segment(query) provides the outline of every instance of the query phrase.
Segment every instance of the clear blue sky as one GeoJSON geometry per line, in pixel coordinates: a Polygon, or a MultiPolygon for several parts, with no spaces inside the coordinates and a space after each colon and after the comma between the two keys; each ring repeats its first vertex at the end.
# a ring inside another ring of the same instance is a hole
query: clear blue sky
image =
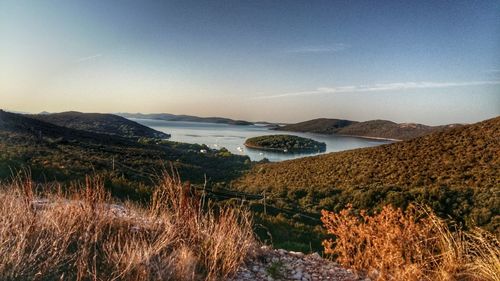
{"type": "Polygon", "coordinates": [[[88,112],[162,112],[208,116],[224,116],[243,119],[291,122],[321,117],[345,118],[354,120],[387,119],[399,122],[416,122],[434,124],[473,122],[500,115],[500,1],[188,1],[40,1],[0,1],[0,107],[10,110],[33,112],[76,110],[88,112]]]}

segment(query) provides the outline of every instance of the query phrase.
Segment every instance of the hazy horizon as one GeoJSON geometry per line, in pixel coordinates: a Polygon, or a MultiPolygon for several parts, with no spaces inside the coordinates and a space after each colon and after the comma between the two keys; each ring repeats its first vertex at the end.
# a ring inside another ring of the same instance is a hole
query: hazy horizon
{"type": "Polygon", "coordinates": [[[285,3],[278,1],[257,1],[247,2],[225,1],[202,2],[188,1],[22,1],[0,0],[0,107],[6,110],[35,113],[70,111],[113,113],[121,112],[162,113],[225,117],[253,121],[296,122],[319,118],[337,118],[361,121],[376,119],[436,125],[454,123],[472,123],[500,115],[500,1],[420,1],[406,4],[396,1],[297,1],[285,3]]]}

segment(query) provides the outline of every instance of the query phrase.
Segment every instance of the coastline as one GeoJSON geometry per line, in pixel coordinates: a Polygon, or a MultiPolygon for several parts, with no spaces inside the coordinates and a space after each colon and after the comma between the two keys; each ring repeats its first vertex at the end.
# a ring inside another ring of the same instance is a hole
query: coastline
{"type": "Polygon", "coordinates": [[[261,150],[277,152],[286,153],[281,149],[273,148],[269,148],[257,146],[249,144],[248,145],[245,141],[244,146],[251,149],[261,150]]]}
{"type": "Polygon", "coordinates": [[[359,135],[339,134],[340,133],[326,134],[313,132],[293,131],[285,130],[273,129],[269,129],[272,130],[286,132],[299,133],[314,134],[324,136],[338,136],[351,137],[367,139],[378,140],[394,141],[395,142],[404,141],[401,139],[388,138],[380,137],[367,136],[359,135]]]}
{"type": "Polygon", "coordinates": [[[245,142],[243,145],[247,148],[258,150],[269,151],[286,154],[295,154],[293,153],[303,154],[316,153],[309,150],[300,151],[294,150],[289,150],[286,152],[283,151],[283,149],[273,148],[269,148],[252,145],[245,142]]]}
{"type": "Polygon", "coordinates": [[[340,136],[352,137],[368,139],[378,140],[382,140],[398,142],[403,141],[402,139],[385,138],[381,137],[364,136],[358,135],[339,134],[338,134],[334,134],[340,136]]]}

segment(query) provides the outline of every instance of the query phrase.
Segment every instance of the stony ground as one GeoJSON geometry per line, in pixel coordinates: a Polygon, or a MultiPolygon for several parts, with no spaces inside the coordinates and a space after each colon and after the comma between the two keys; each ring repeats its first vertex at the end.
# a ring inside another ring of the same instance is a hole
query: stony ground
{"type": "Polygon", "coordinates": [[[255,257],[250,260],[246,265],[240,268],[236,275],[231,281],[238,281],[263,280],[267,281],[278,280],[299,280],[303,281],[324,280],[347,281],[370,280],[357,277],[351,270],[342,267],[334,262],[324,259],[317,254],[306,255],[299,252],[286,251],[281,249],[277,250],[271,248],[266,245],[257,250],[255,257]]]}

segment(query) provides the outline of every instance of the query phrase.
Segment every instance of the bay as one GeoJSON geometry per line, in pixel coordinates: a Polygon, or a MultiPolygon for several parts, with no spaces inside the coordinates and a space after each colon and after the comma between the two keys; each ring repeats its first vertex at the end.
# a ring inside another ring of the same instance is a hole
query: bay
{"type": "Polygon", "coordinates": [[[326,143],[326,153],[375,146],[393,142],[388,140],[379,140],[355,137],[335,135],[325,135],[306,133],[288,132],[272,130],[263,125],[252,125],[248,126],[224,124],[195,122],[171,121],[130,118],[132,120],[156,130],[170,134],[171,138],[168,140],[194,144],[204,144],[214,149],[220,149],[224,147],[232,153],[240,155],[248,155],[252,161],[259,161],[266,158],[273,162],[293,159],[308,156],[317,155],[322,153],[310,153],[306,154],[300,153],[283,153],[257,150],[247,148],[243,145],[247,138],[264,135],[281,134],[295,135],[326,143]]]}

